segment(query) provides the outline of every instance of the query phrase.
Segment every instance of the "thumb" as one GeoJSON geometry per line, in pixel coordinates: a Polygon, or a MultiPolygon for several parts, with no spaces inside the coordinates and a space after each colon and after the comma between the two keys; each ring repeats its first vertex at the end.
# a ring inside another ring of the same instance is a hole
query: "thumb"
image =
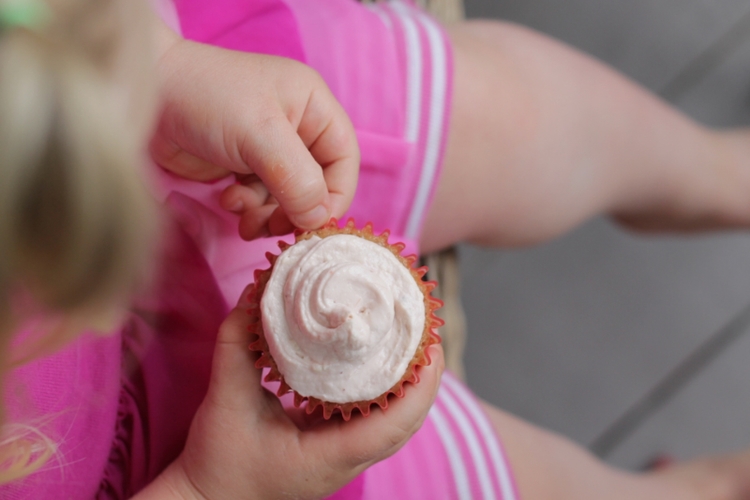
{"type": "Polygon", "coordinates": [[[252,284],[243,291],[242,298],[237,306],[231,312],[220,326],[215,347],[209,390],[207,397],[223,406],[242,411],[249,411],[258,406],[260,400],[267,401],[269,395],[261,385],[261,371],[255,367],[256,354],[249,350],[253,335],[249,330],[252,317],[248,313],[249,304],[246,299],[251,290],[252,284]]]}

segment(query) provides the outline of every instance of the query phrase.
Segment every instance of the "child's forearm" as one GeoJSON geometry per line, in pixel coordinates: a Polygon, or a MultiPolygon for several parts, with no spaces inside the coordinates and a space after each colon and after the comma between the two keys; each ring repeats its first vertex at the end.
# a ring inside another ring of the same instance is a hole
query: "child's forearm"
{"type": "Polygon", "coordinates": [[[131,498],[134,500],[208,500],[200,492],[195,489],[184,472],[179,465],[179,459],[172,464],[144,489],[131,498]]]}

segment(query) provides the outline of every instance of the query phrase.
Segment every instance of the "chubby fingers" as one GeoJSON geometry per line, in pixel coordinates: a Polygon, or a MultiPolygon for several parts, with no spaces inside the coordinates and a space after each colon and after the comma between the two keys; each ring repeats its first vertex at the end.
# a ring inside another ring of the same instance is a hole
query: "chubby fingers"
{"type": "Polygon", "coordinates": [[[295,63],[288,71],[296,77],[280,79],[277,83],[279,110],[259,128],[257,133],[246,142],[241,154],[254,173],[260,177],[280,207],[274,213],[268,225],[274,235],[288,231],[290,223],[302,229],[315,229],[328,221],[331,216],[341,217],[350,205],[356,189],[360,156],[356,136],[351,121],[319,75],[311,68],[295,63]],[[307,98],[300,102],[301,94],[307,98]]]}
{"type": "Polygon", "coordinates": [[[441,346],[433,345],[428,348],[432,361],[429,366],[419,368],[420,381],[417,385],[406,384],[404,398],[390,398],[388,410],[383,411],[375,407],[367,418],[356,414],[348,423],[338,419],[320,423],[303,432],[300,437],[300,444],[306,453],[314,454],[335,468],[357,472],[395,453],[421,426],[435,399],[444,367],[443,351],[441,346]]]}
{"type": "Polygon", "coordinates": [[[297,128],[297,133],[316,162],[321,166],[331,201],[332,216],[340,218],[350,206],[356,189],[359,171],[360,153],[354,128],[347,114],[318,75],[317,85],[312,92],[297,128]]]}
{"type": "Polygon", "coordinates": [[[248,136],[241,149],[240,153],[252,172],[261,179],[271,194],[276,198],[291,222],[298,227],[305,229],[312,229],[321,226],[331,217],[331,202],[322,171],[298,136],[292,125],[280,111],[277,115],[269,119],[252,134],[248,136]]]}
{"type": "Polygon", "coordinates": [[[350,205],[356,189],[359,165],[359,151],[352,125],[341,107],[325,87],[312,96],[321,94],[326,97],[311,97],[295,132],[293,123],[287,120],[276,120],[274,127],[265,127],[264,134],[272,135],[247,146],[246,153],[248,158],[262,155],[263,159],[251,167],[258,182],[251,185],[241,179],[239,183],[228,188],[222,195],[221,202],[223,208],[241,214],[240,235],[247,240],[269,233],[275,235],[285,234],[297,227],[304,229],[314,229],[323,225],[332,217],[341,217],[350,205]],[[286,147],[277,149],[272,141],[286,142],[286,147]]]}
{"type": "Polygon", "coordinates": [[[243,292],[238,306],[234,308],[220,326],[215,347],[208,398],[222,406],[245,412],[252,412],[257,411],[257,406],[261,400],[265,405],[267,401],[276,398],[268,398],[265,389],[260,385],[261,371],[254,367],[256,355],[249,350],[249,345],[255,336],[248,329],[251,319],[247,311],[249,305],[246,299],[253,285],[249,285],[243,292]]]}
{"type": "Polygon", "coordinates": [[[220,198],[220,204],[226,210],[234,212],[240,216],[239,231],[241,237],[246,240],[270,235],[269,222],[272,215],[280,206],[257,175],[252,174],[244,176],[237,176],[238,182],[225,189],[220,198]]]}

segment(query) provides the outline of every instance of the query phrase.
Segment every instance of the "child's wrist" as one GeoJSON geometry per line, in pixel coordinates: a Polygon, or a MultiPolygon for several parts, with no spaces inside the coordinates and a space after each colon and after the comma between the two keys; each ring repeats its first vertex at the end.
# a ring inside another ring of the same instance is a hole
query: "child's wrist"
{"type": "Polygon", "coordinates": [[[152,482],[143,490],[134,496],[132,500],[210,500],[200,492],[190,480],[182,466],[179,457],[152,482]]]}
{"type": "Polygon", "coordinates": [[[195,485],[190,479],[182,465],[181,458],[177,458],[163,473],[164,479],[169,487],[178,495],[178,500],[209,500],[195,485]]]}

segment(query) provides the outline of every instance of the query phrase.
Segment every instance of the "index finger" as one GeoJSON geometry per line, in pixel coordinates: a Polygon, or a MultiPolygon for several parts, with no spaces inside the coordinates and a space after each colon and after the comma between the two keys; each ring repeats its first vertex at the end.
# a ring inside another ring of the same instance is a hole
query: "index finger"
{"type": "Polygon", "coordinates": [[[280,111],[277,115],[264,121],[244,144],[240,152],[244,160],[251,169],[263,182],[269,191],[277,200],[292,223],[301,229],[315,229],[326,223],[331,217],[331,200],[321,166],[317,163],[285,116],[280,111]]]}
{"type": "Polygon", "coordinates": [[[354,128],[347,114],[326,86],[313,91],[297,129],[298,134],[316,162],[322,167],[326,184],[331,200],[332,217],[341,218],[350,205],[356,190],[360,160],[360,153],[354,128]]]}

